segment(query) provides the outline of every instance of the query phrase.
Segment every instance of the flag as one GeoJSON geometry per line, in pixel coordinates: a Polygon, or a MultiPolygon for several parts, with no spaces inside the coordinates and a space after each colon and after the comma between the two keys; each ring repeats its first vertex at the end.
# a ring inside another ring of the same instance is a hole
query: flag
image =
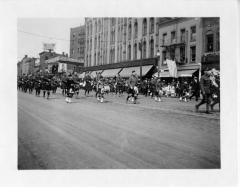
{"type": "Polygon", "coordinates": [[[177,69],[176,62],[172,60],[167,59],[166,61],[169,71],[170,78],[171,77],[177,78],[177,69]]]}

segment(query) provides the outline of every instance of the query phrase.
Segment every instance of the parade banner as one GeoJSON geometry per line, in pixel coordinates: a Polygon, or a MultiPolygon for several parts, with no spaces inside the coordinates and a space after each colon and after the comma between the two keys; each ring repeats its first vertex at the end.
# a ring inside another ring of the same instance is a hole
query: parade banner
{"type": "Polygon", "coordinates": [[[59,63],[58,68],[58,72],[67,72],[67,64],[63,63],[59,63]]]}

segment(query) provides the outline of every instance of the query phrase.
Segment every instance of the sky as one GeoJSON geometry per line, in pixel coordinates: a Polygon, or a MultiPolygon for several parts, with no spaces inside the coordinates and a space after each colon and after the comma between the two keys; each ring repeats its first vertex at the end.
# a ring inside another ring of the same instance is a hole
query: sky
{"type": "Polygon", "coordinates": [[[18,39],[17,38],[18,44],[18,61],[22,59],[26,54],[30,57],[34,57],[39,58],[39,53],[43,51],[43,43],[55,43],[56,45],[55,50],[58,54],[64,52],[69,54],[70,42],[70,28],[77,27],[84,24],[84,18],[19,18],[17,27],[18,39]]]}

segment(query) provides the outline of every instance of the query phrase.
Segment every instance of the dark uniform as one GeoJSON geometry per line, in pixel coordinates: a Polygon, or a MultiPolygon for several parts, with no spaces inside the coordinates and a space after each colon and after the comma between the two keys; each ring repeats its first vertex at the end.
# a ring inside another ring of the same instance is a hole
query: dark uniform
{"type": "Polygon", "coordinates": [[[197,111],[198,111],[198,109],[201,105],[206,103],[206,113],[209,113],[209,106],[211,102],[211,91],[210,89],[211,85],[211,81],[209,75],[205,73],[201,78],[200,81],[200,86],[202,94],[203,94],[203,98],[201,102],[195,106],[197,111]]]}
{"type": "Polygon", "coordinates": [[[197,79],[194,79],[192,83],[191,82],[192,91],[192,95],[190,97],[190,101],[192,97],[195,96],[195,99],[197,102],[200,95],[200,85],[197,79]]]}
{"type": "Polygon", "coordinates": [[[212,111],[214,107],[218,102],[220,107],[220,77],[216,77],[215,81],[217,85],[213,85],[211,91],[212,89],[212,95],[213,103],[211,105],[211,109],[212,111]]]}

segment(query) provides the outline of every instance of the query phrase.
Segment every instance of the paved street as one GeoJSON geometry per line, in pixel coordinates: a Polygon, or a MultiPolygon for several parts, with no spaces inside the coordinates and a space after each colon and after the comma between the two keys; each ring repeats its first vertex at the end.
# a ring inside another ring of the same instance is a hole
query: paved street
{"type": "Polygon", "coordinates": [[[18,94],[18,169],[84,169],[88,168],[95,169],[129,168],[153,169],[157,168],[161,169],[170,168],[175,169],[180,168],[184,169],[199,168],[220,168],[220,129],[219,110],[218,106],[213,114],[207,114],[203,113],[204,109],[203,105],[198,114],[194,112],[195,100],[187,103],[180,102],[174,98],[163,98],[163,102],[157,103],[152,99],[140,95],[139,104],[125,104],[125,97],[119,97],[111,94],[107,96],[105,103],[98,103],[93,96],[85,97],[81,92],[78,99],[73,99],[73,103],[69,104],[65,103],[64,98],[59,94],[52,95],[49,100],[19,91],[18,94]]]}

